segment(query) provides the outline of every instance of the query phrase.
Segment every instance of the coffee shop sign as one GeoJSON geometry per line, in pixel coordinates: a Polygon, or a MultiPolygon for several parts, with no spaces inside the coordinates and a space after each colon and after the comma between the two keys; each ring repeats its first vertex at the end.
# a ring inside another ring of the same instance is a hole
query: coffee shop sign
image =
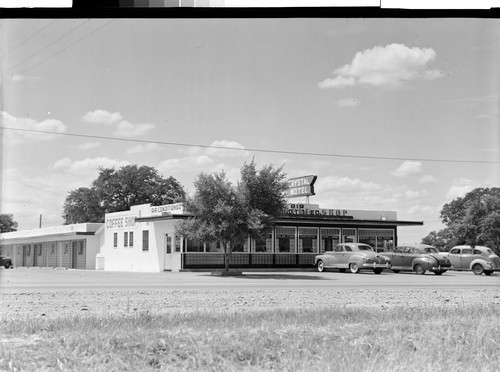
{"type": "Polygon", "coordinates": [[[342,209],[325,209],[321,208],[317,205],[311,204],[289,204],[286,212],[290,215],[306,215],[313,216],[346,217],[350,217],[348,210],[342,209]]]}

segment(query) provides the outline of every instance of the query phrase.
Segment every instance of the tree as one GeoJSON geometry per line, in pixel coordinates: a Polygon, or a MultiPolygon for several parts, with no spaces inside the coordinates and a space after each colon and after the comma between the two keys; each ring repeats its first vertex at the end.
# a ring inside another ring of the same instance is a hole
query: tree
{"type": "Polygon", "coordinates": [[[484,245],[488,246],[497,252],[500,252],[500,188],[476,188],[462,197],[456,198],[451,202],[444,205],[441,211],[441,217],[443,222],[447,227],[443,230],[437,233],[433,232],[423,239],[423,241],[432,241],[433,237],[432,233],[444,236],[452,236],[447,244],[447,248],[451,247],[449,245],[465,244],[473,246],[478,245],[484,245]]]}
{"type": "Polygon", "coordinates": [[[116,170],[112,168],[99,168],[99,175],[92,183],[91,187],[82,187],[69,192],[64,204],[63,213],[66,223],[91,222],[103,222],[105,213],[129,210],[131,206],[142,204],[162,205],[185,199],[185,192],[180,183],[173,177],[163,178],[154,167],[129,165],[116,170]]]}
{"type": "Polygon", "coordinates": [[[8,232],[17,231],[18,223],[13,219],[13,215],[11,214],[0,214],[0,233],[8,232]]]}
{"type": "Polygon", "coordinates": [[[85,187],[81,187],[70,192],[66,198],[64,205],[65,223],[69,224],[91,222],[104,222],[104,216],[106,212],[105,208],[101,205],[99,195],[97,189],[94,187],[89,188],[85,187]]]}
{"type": "Polygon", "coordinates": [[[276,169],[271,165],[267,165],[257,172],[254,160],[249,164],[244,164],[241,170],[241,181],[235,186],[228,181],[224,172],[215,173],[211,175],[202,173],[197,178],[194,183],[195,195],[186,202],[186,210],[193,213],[194,217],[179,222],[176,227],[177,233],[184,236],[206,242],[221,242],[224,250],[224,269],[228,272],[230,257],[235,248],[242,245],[249,236],[254,237],[260,236],[271,229],[273,221],[287,207],[284,192],[287,187],[282,167],[276,169]]]}
{"type": "Polygon", "coordinates": [[[422,239],[422,243],[425,244],[431,245],[437,248],[441,251],[449,251],[453,246],[457,245],[457,242],[453,235],[452,231],[449,227],[444,229],[430,232],[428,236],[427,236],[422,239]]]}

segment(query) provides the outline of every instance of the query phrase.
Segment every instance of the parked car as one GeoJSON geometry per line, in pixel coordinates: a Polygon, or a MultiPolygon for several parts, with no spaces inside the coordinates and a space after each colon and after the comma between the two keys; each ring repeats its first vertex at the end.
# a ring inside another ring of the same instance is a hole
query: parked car
{"type": "Polygon", "coordinates": [[[422,244],[404,244],[398,246],[391,252],[385,252],[384,254],[390,257],[392,266],[391,270],[396,273],[403,271],[413,271],[417,274],[422,275],[427,271],[431,271],[440,276],[451,268],[451,264],[447,257],[442,256],[438,249],[430,245],[422,244]]]}
{"type": "Polygon", "coordinates": [[[3,266],[7,269],[13,267],[11,258],[5,257],[0,256],[0,266],[3,266]]]}
{"type": "Polygon", "coordinates": [[[495,271],[500,271],[500,257],[493,252],[490,248],[482,246],[476,246],[473,248],[468,245],[460,245],[452,248],[447,255],[447,256],[450,261],[452,266],[452,270],[471,270],[477,275],[485,274],[486,275],[490,275],[495,271]]]}
{"type": "Polygon", "coordinates": [[[359,273],[361,269],[373,270],[374,274],[380,274],[385,269],[389,269],[391,266],[390,258],[378,253],[369,245],[361,243],[343,243],[337,245],[333,251],[329,251],[315,257],[315,261],[314,264],[320,272],[324,271],[326,269],[339,269],[339,271],[344,272],[348,269],[353,273],[359,273]]]}

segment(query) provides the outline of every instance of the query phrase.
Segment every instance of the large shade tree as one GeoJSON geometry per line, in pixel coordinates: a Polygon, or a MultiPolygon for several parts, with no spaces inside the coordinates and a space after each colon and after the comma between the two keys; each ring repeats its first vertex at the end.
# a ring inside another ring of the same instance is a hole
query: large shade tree
{"type": "Polygon", "coordinates": [[[185,192],[180,183],[173,177],[163,178],[155,168],[147,166],[128,165],[116,170],[112,168],[99,168],[99,174],[90,187],[81,187],[68,193],[63,208],[63,216],[67,224],[87,222],[103,222],[105,213],[129,210],[131,206],[142,204],[162,205],[184,200],[185,192]]]}
{"type": "Polygon", "coordinates": [[[433,231],[426,237],[421,242],[438,246],[441,242],[445,241],[444,247],[447,251],[454,245],[461,244],[465,244],[473,246],[478,245],[487,245],[498,253],[500,252],[500,188],[476,188],[462,197],[456,198],[451,202],[444,205],[441,211],[441,218],[446,228],[437,232],[433,231]]]}
{"type": "Polygon", "coordinates": [[[224,269],[228,272],[230,257],[236,247],[242,246],[249,236],[257,238],[271,230],[274,221],[286,207],[285,191],[287,187],[286,176],[283,172],[282,167],[276,168],[272,165],[267,165],[257,171],[255,161],[243,165],[241,169],[241,179],[236,186],[228,180],[224,171],[209,174],[201,173],[194,182],[195,194],[186,201],[186,210],[192,213],[194,217],[179,222],[176,227],[177,233],[202,242],[220,242],[224,250],[224,269]]]}
{"type": "Polygon", "coordinates": [[[8,232],[17,231],[18,224],[14,219],[13,215],[11,214],[0,214],[0,233],[8,232]]]}

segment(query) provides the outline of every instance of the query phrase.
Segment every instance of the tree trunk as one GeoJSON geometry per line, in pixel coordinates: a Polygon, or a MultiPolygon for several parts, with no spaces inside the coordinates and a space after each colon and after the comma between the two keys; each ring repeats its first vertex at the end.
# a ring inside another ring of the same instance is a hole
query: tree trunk
{"type": "Polygon", "coordinates": [[[232,250],[228,249],[228,244],[224,244],[224,261],[225,271],[228,272],[229,270],[229,258],[231,251],[232,250]]]}

